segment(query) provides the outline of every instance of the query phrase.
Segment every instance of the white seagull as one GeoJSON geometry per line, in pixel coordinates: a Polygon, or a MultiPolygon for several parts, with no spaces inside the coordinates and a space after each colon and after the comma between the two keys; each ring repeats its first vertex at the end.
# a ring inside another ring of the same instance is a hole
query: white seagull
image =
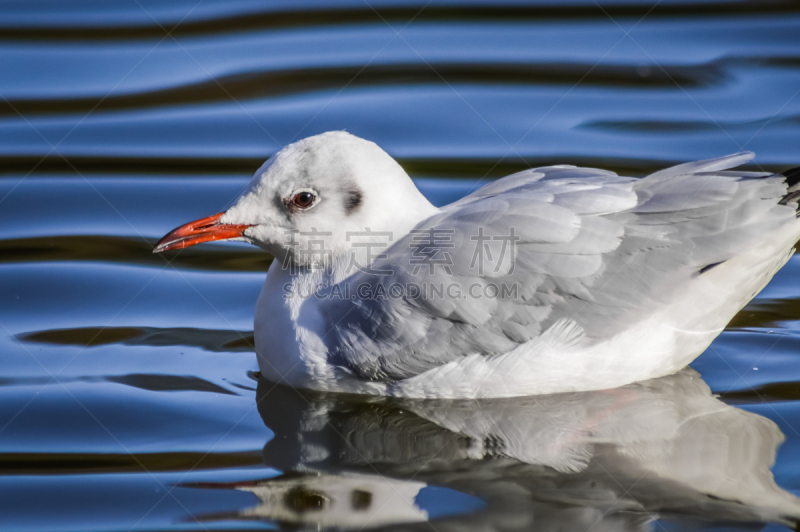
{"type": "Polygon", "coordinates": [[[796,169],[782,175],[729,170],[754,158],[749,152],[675,166],[636,180],[603,170],[562,165],[528,169],[490,183],[453,204],[438,209],[426,200],[396,161],[375,144],[343,132],[328,132],[286,146],[258,170],[247,189],[229,210],[176,228],[157,244],[154,253],[214,240],[245,240],[274,255],[255,312],[255,346],[262,375],[269,380],[318,390],[412,397],[471,398],[513,396],[604,389],[674,373],[700,355],[739,310],[759,292],[790,257],[799,238],[800,171],[796,169]]]}

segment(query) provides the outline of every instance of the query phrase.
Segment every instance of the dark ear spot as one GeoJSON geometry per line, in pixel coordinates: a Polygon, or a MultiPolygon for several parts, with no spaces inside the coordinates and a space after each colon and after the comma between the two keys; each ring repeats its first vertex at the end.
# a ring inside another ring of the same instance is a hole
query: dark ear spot
{"type": "Polygon", "coordinates": [[[350,215],[359,209],[363,201],[363,197],[361,192],[357,189],[354,188],[346,191],[345,193],[344,206],[346,214],[350,215]]]}

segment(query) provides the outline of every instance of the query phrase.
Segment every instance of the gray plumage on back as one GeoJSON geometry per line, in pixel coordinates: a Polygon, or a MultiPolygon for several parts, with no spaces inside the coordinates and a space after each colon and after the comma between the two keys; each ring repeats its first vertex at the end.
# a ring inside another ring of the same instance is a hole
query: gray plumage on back
{"type": "Polygon", "coordinates": [[[796,206],[779,204],[788,191],[784,176],[727,170],[753,158],[750,152],[720,158],[679,165],[640,179],[621,177],[609,171],[563,166],[536,168],[505,177],[448,206],[399,239],[373,265],[373,270],[391,270],[391,276],[357,272],[341,282],[374,297],[352,299],[326,298],[320,308],[328,327],[324,339],[331,363],[360,377],[376,380],[401,380],[471,354],[498,355],[537,337],[561,319],[574,320],[590,342],[608,338],[670,302],[676,288],[694,276],[755,246],[761,237],[795,220],[796,206]],[[402,297],[388,289],[397,284],[406,290],[402,297]],[[409,286],[421,288],[422,294],[406,291],[409,286]]]}

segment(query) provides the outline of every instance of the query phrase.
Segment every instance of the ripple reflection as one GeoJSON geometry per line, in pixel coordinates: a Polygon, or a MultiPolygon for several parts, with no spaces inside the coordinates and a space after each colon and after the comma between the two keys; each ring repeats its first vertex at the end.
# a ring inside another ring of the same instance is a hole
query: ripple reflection
{"type": "Polygon", "coordinates": [[[728,405],[717,399],[697,373],[688,369],[677,374],[613,390],[496,400],[453,401],[431,400],[392,400],[302,392],[261,381],[258,388],[259,413],[276,436],[264,446],[265,463],[288,473],[276,479],[230,486],[257,494],[260,505],[242,511],[239,518],[264,519],[318,526],[362,527],[404,522],[408,524],[436,516],[436,503],[426,508],[420,495],[426,487],[437,487],[465,498],[450,498],[450,516],[437,523],[437,530],[510,528],[573,529],[606,528],[640,530],[655,519],[693,518],[745,523],[777,522],[793,526],[800,517],[800,500],[776,485],[770,470],[783,435],[772,420],[728,405]],[[361,500],[379,501],[384,507],[381,520],[349,503],[358,490],[361,500]],[[314,509],[295,505],[299,491],[314,494],[314,509]],[[476,497],[486,506],[473,504],[476,497]]]}

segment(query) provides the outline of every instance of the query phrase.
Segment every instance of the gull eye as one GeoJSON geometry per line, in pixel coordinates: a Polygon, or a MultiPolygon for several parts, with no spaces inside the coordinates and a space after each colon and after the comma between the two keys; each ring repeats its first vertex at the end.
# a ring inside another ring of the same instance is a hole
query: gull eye
{"type": "Polygon", "coordinates": [[[291,201],[293,205],[301,209],[306,209],[310,207],[315,203],[316,197],[314,193],[307,191],[303,191],[294,195],[291,201]]]}

